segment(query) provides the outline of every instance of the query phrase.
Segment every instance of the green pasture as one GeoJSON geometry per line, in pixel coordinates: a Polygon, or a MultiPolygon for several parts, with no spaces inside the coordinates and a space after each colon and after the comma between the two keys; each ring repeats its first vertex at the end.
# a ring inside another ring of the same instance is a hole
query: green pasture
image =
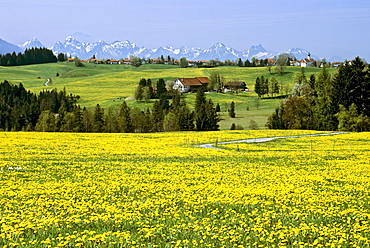
{"type": "MultiPolygon", "coordinates": [[[[288,93],[292,87],[294,74],[302,70],[298,67],[287,67],[283,75],[276,72],[274,66],[270,73],[266,67],[239,67],[233,66],[209,68],[178,68],[180,66],[147,64],[137,68],[130,65],[112,65],[83,63],[85,67],[76,67],[74,63],[66,62],[8,67],[0,67],[0,81],[7,80],[15,84],[22,83],[25,88],[37,93],[43,90],[51,90],[55,88],[59,90],[66,88],[68,93],[72,93],[81,97],[79,105],[91,108],[99,104],[104,108],[113,107],[118,107],[125,99],[132,99],[137,85],[141,78],[151,79],[154,84],[160,77],[167,81],[173,81],[177,78],[190,77],[199,77],[208,76],[213,72],[219,73],[228,81],[244,81],[250,90],[254,90],[255,78],[262,76],[269,78],[273,76],[279,81],[283,94],[288,93]],[[52,79],[48,87],[44,85],[48,78],[52,79]]],[[[279,103],[281,99],[262,99],[256,103],[256,94],[252,91],[235,94],[223,94],[209,93],[206,97],[212,99],[215,104],[219,103],[221,107],[221,129],[229,129],[232,123],[238,124],[247,129],[251,119],[258,123],[259,128],[264,128],[267,118],[279,103]],[[227,113],[227,109],[232,100],[236,103],[236,118],[230,119],[227,113]]],[[[136,106],[142,109],[151,108],[153,101],[147,102],[137,102],[133,100],[128,100],[128,106],[136,106]]],[[[195,94],[185,94],[184,96],[190,108],[194,106],[195,94]]],[[[305,68],[306,77],[319,73],[320,69],[316,68],[305,68]]],[[[335,73],[334,68],[328,71],[335,73]]]]}

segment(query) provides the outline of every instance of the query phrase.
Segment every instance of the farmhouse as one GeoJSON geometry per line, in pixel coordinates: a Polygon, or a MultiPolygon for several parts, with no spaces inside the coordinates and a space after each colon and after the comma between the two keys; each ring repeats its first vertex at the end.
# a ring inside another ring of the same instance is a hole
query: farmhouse
{"type": "Polygon", "coordinates": [[[315,61],[314,59],[310,58],[310,54],[309,52],[307,58],[303,59],[300,63],[301,67],[310,67],[315,61]]]}
{"type": "Polygon", "coordinates": [[[224,86],[224,92],[233,91],[244,91],[248,89],[248,87],[247,87],[245,82],[241,81],[231,81],[227,82],[224,86]]]}
{"type": "Polygon", "coordinates": [[[341,62],[333,62],[333,67],[335,68],[339,68],[341,64],[341,62]]]}
{"type": "Polygon", "coordinates": [[[173,89],[178,90],[182,93],[191,92],[196,92],[200,87],[207,88],[209,81],[208,77],[196,77],[194,78],[178,78],[175,82],[173,86],[173,89]]]}
{"type": "Polygon", "coordinates": [[[112,59],[108,62],[111,64],[120,64],[120,61],[115,59],[112,59]]]}

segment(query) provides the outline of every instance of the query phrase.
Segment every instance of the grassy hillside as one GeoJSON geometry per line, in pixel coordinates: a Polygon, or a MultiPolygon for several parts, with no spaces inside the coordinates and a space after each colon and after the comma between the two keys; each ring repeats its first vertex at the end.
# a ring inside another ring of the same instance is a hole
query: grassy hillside
{"type": "MultiPolygon", "coordinates": [[[[280,83],[283,88],[290,89],[292,85],[292,78],[295,73],[300,72],[301,68],[293,67],[286,67],[285,73],[281,76],[272,70],[272,74],[264,67],[251,68],[229,67],[203,68],[179,68],[178,66],[164,65],[144,65],[138,68],[133,67],[129,65],[97,65],[84,63],[85,67],[75,67],[74,63],[62,62],[64,63],[58,63],[22,66],[8,67],[0,67],[0,80],[7,80],[15,84],[23,83],[24,87],[36,93],[43,90],[49,90],[56,88],[59,90],[66,88],[67,92],[82,96],[79,105],[89,107],[93,107],[98,103],[105,108],[112,106],[119,106],[123,100],[134,95],[135,89],[138,83],[141,78],[151,78],[153,82],[157,81],[160,77],[170,81],[180,77],[193,77],[208,76],[213,72],[219,73],[225,77],[226,81],[233,80],[238,80],[245,81],[248,87],[253,90],[256,78],[263,75],[268,78],[274,76],[280,83]],[[48,86],[43,85],[49,77],[52,83],[48,86]],[[59,77],[56,76],[58,72],[59,77]]],[[[255,103],[257,95],[253,92],[246,92],[237,95],[231,94],[206,94],[214,103],[220,103],[222,111],[227,111],[227,107],[233,100],[236,104],[236,108],[237,118],[230,120],[225,112],[220,114],[223,120],[220,124],[222,129],[229,129],[232,123],[239,124],[247,128],[250,120],[253,119],[257,122],[260,128],[263,128],[267,118],[272,112],[280,100],[260,100],[258,110],[255,103]]],[[[128,101],[129,106],[137,106],[142,109],[151,107],[152,102],[146,103],[133,101],[128,101]]],[[[186,94],[185,97],[190,107],[192,107],[195,98],[195,94],[186,94]]],[[[307,76],[318,73],[320,70],[316,68],[306,68],[305,71],[307,76]]]]}

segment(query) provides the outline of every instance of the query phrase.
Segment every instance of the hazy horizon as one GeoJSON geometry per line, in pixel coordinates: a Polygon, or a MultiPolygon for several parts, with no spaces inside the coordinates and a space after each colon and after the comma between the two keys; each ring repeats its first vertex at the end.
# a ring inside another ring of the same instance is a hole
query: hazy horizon
{"type": "Polygon", "coordinates": [[[0,25],[0,38],[14,44],[20,44],[34,37],[38,38],[45,46],[50,47],[57,41],[62,41],[69,35],[80,36],[86,39],[81,41],[95,42],[102,39],[108,43],[118,40],[122,41],[128,40],[138,45],[153,49],[163,46],[185,47],[198,47],[206,49],[219,42],[232,47],[239,51],[247,50],[253,45],[261,44],[268,50],[279,52],[297,47],[305,49],[323,58],[329,58],[336,55],[346,59],[352,59],[357,56],[370,60],[370,53],[368,46],[370,35],[365,29],[370,23],[370,1],[316,0],[300,2],[288,0],[276,1],[267,0],[262,2],[228,0],[230,1],[199,1],[191,0],[184,2],[179,2],[171,0],[151,1],[147,0],[131,1],[108,0],[104,1],[91,0],[87,1],[56,0],[52,2],[41,0],[0,0],[3,20],[11,20],[8,25],[0,25]]]}

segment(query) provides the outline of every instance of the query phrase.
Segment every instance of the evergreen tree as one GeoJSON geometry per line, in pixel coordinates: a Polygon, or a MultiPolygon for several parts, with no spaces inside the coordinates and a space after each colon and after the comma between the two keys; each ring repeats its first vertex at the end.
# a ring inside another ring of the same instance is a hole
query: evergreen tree
{"type": "Polygon", "coordinates": [[[271,94],[272,98],[276,92],[277,95],[280,91],[280,89],[279,84],[276,78],[275,77],[271,77],[270,80],[269,94],[271,94]]]}
{"type": "Polygon", "coordinates": [[[59,53],[57,57],[57,60],[61,62],[65,61],[66,59],[66,57],[64,53],[59,53]]]}
{"type": "Polygon", "coordinates": [[[220,106],[218,102],[216,105],[216,109],[215,107],[216,111],[217,112],[221,112],[220,106]]]}
{"type": "Polygon", "coordinates": [[[335,104],[335,108],[336,112],[339,112],[339,105],[341,104],[347,109],[354,103],[356,106],[359,113],[370,117],[370,106],[369,102],[370,96],[370,70],[365,68],[364,62],[357,56],[353,61],[347,62],[339,68],[338,73],[335,77],[333,81],[333,103],[335,104]]]}
{"type": "Polygon", "coordinates": [[[163,113],[167,113],[170,107],[170,104],[168,99],[166,95],[161,95],[160,99],[159,100],[159,106],[162,110],[163,111],[165,112],[163,113]]]}
{"type": "Polygon", "coordinates": [[[284,103],[281,103],[279,107],[275,109],[275,111],[272,115],[268,117],[268,122],[267,120],[266,126],[270,129],[286,129],[285,121],[283,120],[284,110],[284,103]]]}
{"type": "Polygon", "coordinates": [[[132,120],[132,124],[133,132],[145,133],[150,132],[151,128],[150,119],[150,114],[149,110],[145,113],[138,108],[136,107],[134,107],[130,112],[130,116],[132,120]]]}
{"type": "Polygon", "coordinates": [[[315,83],[316,85],[316,78],[314,74],[310,74],[312,75],[310,77],[308,83],[311,88],[311,90],[312,88],[314,92],[313,94],[315,98],[317,97],[317,93],[315,83]]]}
{"type": "Polygon", "coordinates": [[[175,112],[170,112],[166,114],[163,121],[163,130],[166,131],[179,131],[180,129],[179,123],[179,119],[175,112]]]}
{"type": "Polygon", "coordinates": [[[153,105],[153,107],[151,115],[151,128],[152,132],[159,132],[163,131],[163,127],[164,113],[160,105],[160,103],[159,101],[155,101],[153,105]]]}
{"type": "Polygon", "coordinates": [[[179,129],[182,131],[190,131],[194,130],[194,112],[191,112],[187,106],[185,101],[183,100],[180,104],[180,106],[177,112],[179,123],[179,129]]]}
{"type": "Polygon", "coordinates": [[[218,131],[219,129],[219,124],[218,126],[219,119],[218,115],[216,111],[213,103],[211,99],[210,99],[206,102],[205,111],[206,109],[207,123],[205,132],[206,131],[218,131]]]}
{"type": "Polygon", "coordinates": [[[157,82],[157,98],[160,99],[162,98],[160,97],[164,97],[167,98],[167,91],[165,82],[163,78],[160,78],[157,82]]]}
{"type": "Polygon", "coordinates": [[[263,76],[261,76],[261,90],[262,96],[268,94],[269,92],[269,83],[268,79],[263,76]]]}
{"type": "Polygon", "coordinates": [[[84,131],[83,118],[81,111],[81,109],[79,105],[77,105],[73,112],[73,132],[82,132],[84,131]]]}
{"type": "Polygon", "coordinates": [[[322,130],[336,130],[338,124],[336,119],[334,118],[334,114],[338,112],[332,102],[334,88],[333,87],[333,83],[330,75],[325,66],[321,70],[318,76],[317,80],[315,80],[315,92],[317,93],[317,97],[315,97],[315,106],[313,107],[314,111],[315,119],[315,129],[322,130]]]}
{"type": "Polygon", "coordinates": [[[41,113],[38,121],[36,125],[35,130],[41,132],[51,132],[55,130],[55,114],[49,110],[46,110],[41,113]]]}
{"type": "Polygon", "coordinates": [[[201,88],[199,88],[197,92],[195,106],[194,114],[196,130],[198,131],[202,131],[206,130],[207,122],[206,124],[207,118],[207,116],[205,108],[206,100],[205,93],[204,95],[204,90],[201,88]]]}
{"type": "Polygon", "coordinates": [[[145,87],[146,85],[147,87],[147,80],[145,78],[141,78],[139,82],[139,86],[145,87]]]}
{"type": "Polygon", "coordinates": [[[235,104],[233,100],[230,105],[229,114],[229,115],[231,118],[235,118],[236,114],[235,113],[235,104]]]}
{"type": "Polygon", "coordinates": [[[301,67],[301,72],[295,74],[293,78],[293,82],[294,84],[298,84],[302,85],[306,83],[307,83],[307,79],[305,74],[305,70],[304,67],[301,67]]]}
{"type": "Polygon", "coordinates": [[[94,111],[93,115],[92,124],[92,131],[95,132],[103,132],[104,130],[104,110],[99,106],[101,105],[97,104],[94,111]]]}
{"type": "Polygon", "coordinates": [[[261,81],[259,77],[257,77],[255,83],[255,93],[258,95],[259,99],[262,95],[263,90],[262,89],[261,81]]]}
{"type": "Polygon", "coordinates": [[[236,64],[238,64],[236,65],[240,67],[244,66],[244,64],[241,58],[238,58],[236,64]]]}
{"type": "Polygon", "coordinates": [[[149,87],[147,86],[146,86],[142,88],[142,97],[145,101],[146,102],[147,102],[151,99],[152,93],[149,87]]]}
{"type": "Polygon", "coordinates": [[[261,78],[257,77],[256,79],[255,88],[255,93],[259,96],[257,97],[261,97],[269,92],[268,79],[264,79],[266,78],[263,76],[259,77],[261,78]]]}
{"type": "Polygon", "coordinates": [[[250,67],[251,66],[251,62],[247,59],[244,63],[245,68],[246,67],[250,67]]]}
{"type": "Polygon", "coordinates": [[[195,127],[197,131],[213,131],[218,130],[218,121],[219,121],[217,113],[213,105],[213,102],[210,100],[207,101],[205,96],[203,88],[199,88],[197,92],[196,98],[194,115],[195,123],[195,127]]]}
{"type": "Polygon", "coordinates": [[[141,101],[143,98],[143,88],[145,88],[141,85],[138,85],[136,89],[134,97],[137,101],[141,101]]]}
{"type": "Polygon", "coordinates": [[[117,110],[111,107],[110,107],[105,111],[104,112],[104,132],[111,133],[116,133],[120,132],[120,125],[117,110]]]}
{"type": "Polygon", "coordinates": [[[172,96],[172,103],[170,108],[176,111],[177,111],[180,106],[181,102],[180,94],[178,90],[173,90],[172,92],[171,90],[172,96]]]}
{"type": "Polygon", "coordinates": [[[126,133],[133,132],[133,128],[130,111],[131,113],[131,111],[126,102],[127,101],[123,101],[122,105],[121,105],[119,114],[118,118],[119,124],[119,131],[122,132],[126,133]]]}

